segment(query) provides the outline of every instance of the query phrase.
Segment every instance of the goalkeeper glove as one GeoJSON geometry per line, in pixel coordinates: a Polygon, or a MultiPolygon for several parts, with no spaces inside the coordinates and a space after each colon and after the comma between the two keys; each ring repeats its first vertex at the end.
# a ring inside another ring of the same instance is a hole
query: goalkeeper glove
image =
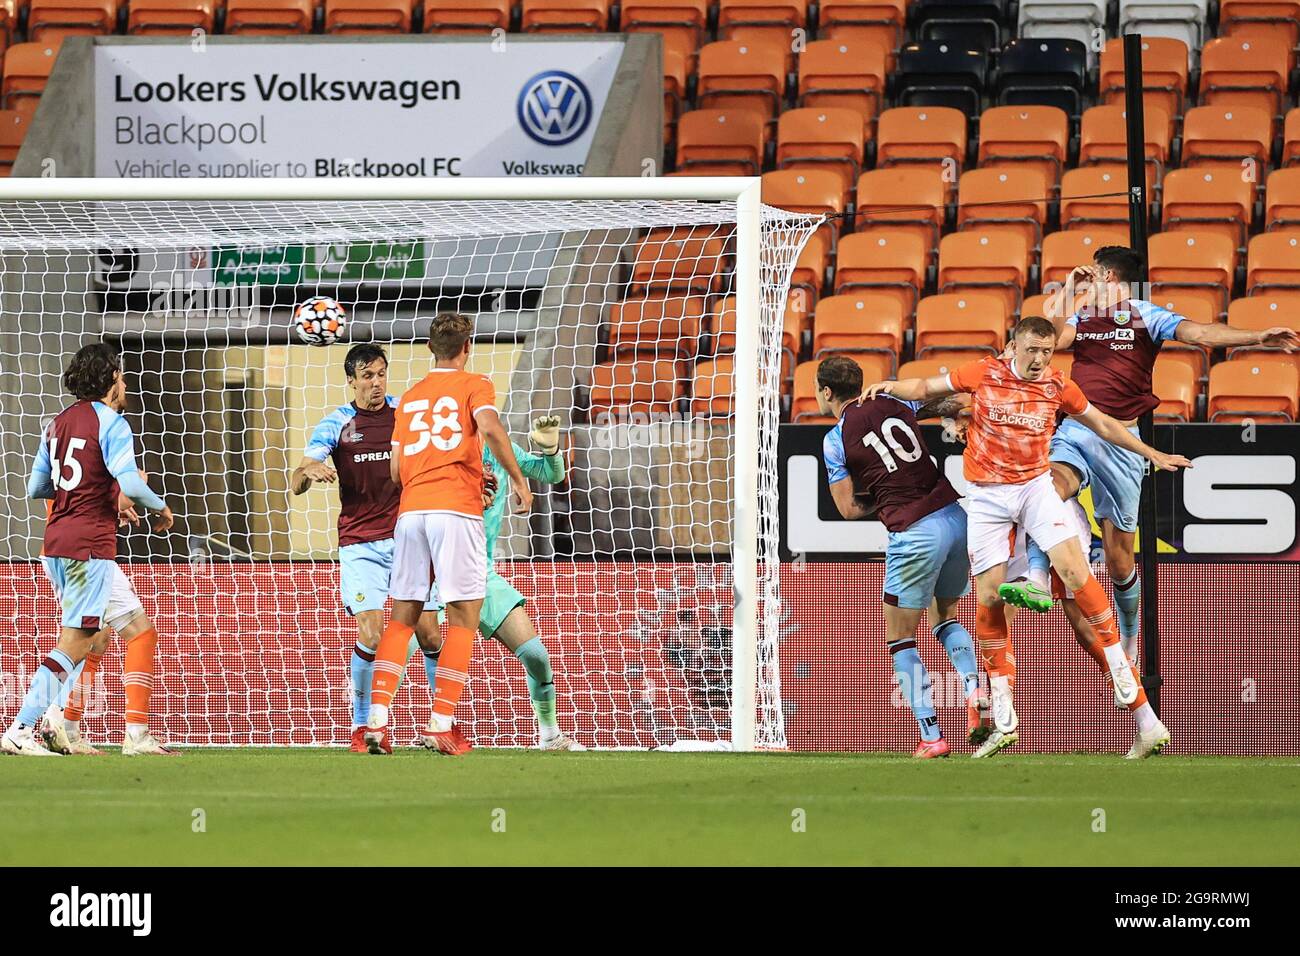
{"type": "Polygon", "coordinates": [[[560,420],[557,415],[538,416],[532,423],[532,430],[529,435],[530,440],[535,444],[544,455],[550,456],[558,453],[560,440],[560,420]]]}

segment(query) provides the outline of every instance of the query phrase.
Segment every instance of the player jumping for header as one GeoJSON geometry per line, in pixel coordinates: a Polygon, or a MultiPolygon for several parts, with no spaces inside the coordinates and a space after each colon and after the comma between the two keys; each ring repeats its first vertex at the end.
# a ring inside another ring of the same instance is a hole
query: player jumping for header
{"type": "Polygon", "coordinates": [[[495,391],[489,378],[464,371],[472,348],[473,320],[467,316],[443,312],[431,322],[429,347],[437,362],[433,370],[399,399],[393,433],[390,478],[401,490],[394,549],[391,589],[393,600],[392,618],[382,637],[376,657],[366,743],[372,755],[382,753],[389,736],[389,710],[402,673],[407,646],[435,578],[446,606],[447,628],[437,667],[431,721],[422,738],[426,748],[457,756],[471,747],[454,723],[454,712],[464,689],[487,582],[487,552],[483,518],[484,479],[480,435],[509,478],[519,514],[530,510],[533,497],[495,407],[495,391]]]}
{"type": "Polygon", "coordinates": [[[1048,447],[1059,409],[1103,438],[1151,461],[1156,468],[1171,469],[1191,465],[1183,456],[1167,455],[1145,444],[1116,420],[1092,407],[1078,386],[1049,365],[1057,337],[1054,325],[1042,317],[1027,317],[1014,329],[1012,358],[989,357],[940,376],[874,384],[866,391],[867,398],[886,393],[905,400],[924,401],[963,391],[972,393],[972,415],[964,458],[968,511],[969,546],[978,602],[976,636],[990,680],[995,730],[974,756],[990,756],[1016,743],[1018,723],[1012,697],[1016,662],[1008,655],[1008,630],[999,588],[1005,581],[1012,529],[1019,524],[1047,552],[1051,563],[1096,634],[1119,698],[1130,704],[1140,691],[1136,675],[1121,646],[1110,605],[1081,550],[1072,514],[1053,487],[1048,458],[1048,447]]]}
{"type": "MultiPolygon", "coordinates": [[[[1076,267],[1065,283],[1044,306],[1057,331],[1057,349],[1073,349],[1072,377],[1093,407],[1116,419],[1134,436],[1138,435],[1137,420],[1160,404],[1152,389],[1153,370],[1163,342],[1171,340],[1207,348],[1258,346],[1294,351],[1300,348],[1300,335],[1284,326],[1260,331],[1235,330],[1222,323],[1197,323],[1133,295],[1143,265],[1139,253],[1126,247],[1112,246],[1098,249],[1091,264],[1076,267]]],[[[1106,564],[1114,589],[1120,634],[1129,660],[1136,660],[1139,625],[1140,588],[1135,563],[1135,544],[1141,484],[1145,468],[1142,456],[1126,445],[1110,442],[1067,419],[1053,436],[1050,447],[1051,475],[1058,494],[1068,500],[1084,488],[1091,488],[1095,518],[1101,530],[1106,564]]],[[[1029,545],[1030,579],[1007,583],[1001,590],[1007,602],[1041,612],[1053,606],[1047,585],[1049,559],[1032,539],[1029,545]]]]}
{"type": "Polygon", "coordinates": [[[874,499],[876,513],[889,531],[883,601],[887,643],[898,684],[918,723],[921,739],[912,756],[919,758],[945,757],[951,752],[939,726],[929,676],[917,649],[915,634],[923,609],[931,608],[932,631],[963,681],[968,708],[968,740],[980,745],[990,733],[986,721],[989,705],[979,690],[977,661],[971,636],[956,618],[957,601],[970,590],[965,517],[957,492],[934,464],[916,422],[921,403],[883,394],[860,401],[863,379],[861,367],[848,357],[836,356],[821,361],[817,371],[818,401],[821,412],[839,419],[823,440],[823,456],[832,497],[844,519],[864,519],[873,513],[861,499],[874,499]]]}
{"type": "MultiPolygon", "coordinates": [[[[55,755],[43,745],[36,732],[37,723],[59,696],[61,687],[92,649],[96,635],[110,619],[123,623],[126,604],[139,602],[123,593],[124,576],[116,563],[116,534],[119,518],[117,485],[137,508],[157,512],[152,529],[161,533],[171,528],[174,517],[164,501],[148,487],[137,467],[132,432],[120,413],[126,406],[126,388],[116,351],[104,343],[82,346],[64,371],[63,384],[77,399],[46,426],[28,484],[29,498],[53,500],[45,530],[42,564],[61,602],[62,628],[57,644],[39,665],[15,721],[0,739],[0,752],[34,756],[55,755]]],[[[167,752],[149,733],[147,723],[128,722],[122,754],[167,752]]],[[[156,643],[157,633],[151,627],[136,638],[156,643]]],[[[153,644],[148,649],[151,682],[153,644]]],[[[126,680],[130,707],[130,673],[126,680]]]]}

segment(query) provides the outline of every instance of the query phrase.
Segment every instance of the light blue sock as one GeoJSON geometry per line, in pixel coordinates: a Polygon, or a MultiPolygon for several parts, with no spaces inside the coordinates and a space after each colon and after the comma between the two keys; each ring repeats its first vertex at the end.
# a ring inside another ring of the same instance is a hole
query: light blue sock
{"type": "Polygon", "coordinates": [[[438,665],[439,652],[422,651],[425,669],[431,701],[433,697],[438,665]]]}
{"type": "Polygon", "coordinates": [[[907,701],[917,721],[922,741],[934,741],[942,737],[933,701],[930,678],[916,647],[915,639],[910,637],[888,644],[900,690],[907,701]]]}
{"type": "Polygon", "coordinates": [[[1050,560],[1048,556],[1036,543],[1032,538],[1027,537],[1027,553],[1029,568],[1035,572],[1040,572],[1044,579],[1050,579],[1050,560]]]}
{"type": "Polygon", "coordinates": [[[548,729],[557,727],[555,693],[552,670],[548,651],[539,637],[534,637],[520,646],[515,653],[525,670],[531,703],[540,726],[548,729]]]}
{"type": "Polygon", "coordinates": [[[972,635],[955,619],[949,619],[941,622],[932,629],[933,634],[943,647],[954,669],[962,677],[965,696],[968,700],[978,688],[978,665],[972,635]]]}
{"type": "Polygon", "coordinates": [[[1141,594],[1140,579],[1136,567],[1125,581],[1112,578],[1114,600],[1118,619],[1118,627],[1121,637],[1126,639],[1126,643],[1135,641],[1139,633],[1141,594]]]}
{"type": "Polygon", "coordinates": [[[59,695],[58,701],[60,709],[66,709],[72,692],[84,668],[85,663],[84,659],[77,664],[62,685],[59,695]]]}
{"type": "Polygon", "coordinates": [[[77,667],[64,652],[54,648],[46,657],[36,671],[17,718],[17,723],[30,727],[36,727],[51,703],[58,699],[63,684],[77,667]]]}
{"type": "Polygon", "coordinates": [[[353,727],[365,726],[368,721],[372,683],[372,676],[375,653],[359,641],[355,645],[351,660],[351,668],[353,727]]]}

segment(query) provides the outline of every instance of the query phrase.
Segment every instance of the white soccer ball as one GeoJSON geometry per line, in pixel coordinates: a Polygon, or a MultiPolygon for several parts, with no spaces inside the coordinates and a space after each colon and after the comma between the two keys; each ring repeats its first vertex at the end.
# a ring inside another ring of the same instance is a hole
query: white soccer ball
{"type": "Polygon", "coordinates": [[[300,340],[313,346],[328,346],[344,338],[347,321],[346,309],[335,299],[324,296],[314,296],[296,307],[294,314],[293,325],[300,340]]]}

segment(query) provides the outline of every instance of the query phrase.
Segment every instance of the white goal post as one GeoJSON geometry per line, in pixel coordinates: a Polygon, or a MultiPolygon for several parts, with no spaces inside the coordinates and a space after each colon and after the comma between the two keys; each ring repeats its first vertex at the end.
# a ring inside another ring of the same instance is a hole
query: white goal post
{"type": "MultiPolygon", "coordinates": [[[[160,449],[154,461],[185,463],[181,475],[150,475],[154,487],[195,513],[183,539],[166,553],[132,548],[119,557],[151,613],[216,644],[194,655],[237,663],[195,678],[184,635],[175,635],[175,658],[160,648],[155,730],[179,743],[343,743],[348,715],[338,685],[350,640],[333,641],[339,595],[332,574],[311,576],[313,595],[291,594],[259,564],[330,568],[330,560],[295,536],[294,508],[315,509],[311,534],[325,526],[325,494],[300,506],[259,473],[296,464],[305,431],[326,412],[314,370],[300,382],[299,361],[338,370],[350,341],[315,350],[286,338],[291,297],[313,292],[366,302],[349,321],[357,340],[412,347],[439,302],[495,322],[490,340],[513,348],[494,377],[511,436],[526,447],[527,417],[562,404],[566,427],[583,427],[589,488],[540,524],[510,524],[510,554],[544,641],[551,637],[560,711],[593,746],[727,746],[737,751],[785,747],[780,690],[775,436],[794,363],[781,341],[791,276],[803,245],[824,220],[762,206],[758,178],[677,177],[586,179],[10,179],[0,182],[0,330],[9,342],[0,358],[0,386],[15,408],[0,427],[3,461],[0,617],[17,621],[18,646],[0,647],[0,666],[22,684],[56,631],[53,597],[36,561],[44,514],[21,496],[42,422],[69,402],[57,379],[70,352],[98,337],[131,344],[142,417],[165,430],[175,420],[182,437],[151,445],[128,411],[139,444],[160,449]],[[216,579],[219,562],[247,562],[257,590],[248,607],[299,607],[298,623],[320,628],[321,649],[304,645],[303,689],[294,689],[291,650],[238,647],[241,634],[206,635],[207,628],[239,630],[247,609],[198,592],[190,618],[181,561],[216,579]],[[630,612],[641,646],[657,641],[644,606],[623,595],[625,587],[675,591],[689,569],[725,598],[688,610],[670,601],[675,626],[693,630],[668,652],[687,675],[681,689],[601,639],[630,612]],[[223,271],[268,275],[272,265],[297,277],[269,299],[256,287],[239,323],[211,318],[211,302],[181,295],[157,315],[132,295],[158,289],[150,280],[184,267],[216,289],[223,271]],[[617,367],[609,410],[621,414],[639,402],[636,375],[663,362],[679,380],[644,382],[673,417],[662,441],[691,443],[692,462],[670,449],[639,459],[600,430],[639,427],[618,416],[601,425],[595,369],[617,367]],[[662,341],[607,341],[614,311],[659,295],[691,302],[701,326],[664,321],[662,341]],[[729,682],[726,721],[717,718],[718,690],[689,672],[707,657],[709,618],[729,682]],[[169,362],[187,367],[193,352],[242,348],[227,364],[168,378],[169,362]],[[590,547],[573,545],[563,570],[529,570],[527,561],[559,560],[561,514],[590,547]],[[256,365],[258,387],[293,409],[294,418],[262,394],[257,419],[241,403],[242,374],[256,365]],[[594,566],[618,568],[601,617],[587,607],[594,566]],[[168,398],[181,381],[210,394],[197,411],[168,412],[168,398]],[[242,477],[215,476],[208,442],[220,444],[242,477]],[[622,370],[631,370],[635,401],[618,397],[622,370]],[[257,676],[251,670],[279,653],[284,669],[257,676]],[[284,733],[274,727],[282,700],[292,716],[284,733]],[[576,623],[570,632],[548,620],[548,608],[576,623]],[[605,476],[644,473],[630,489],[605,476]],[[729,485],[729,502],[711,488],[721,475],[729,485]],[[730,540],[709,536],[724,515],[730,540]],[[315,695],[312,668],[330,671],[315,695]],[[202,520],[201,507],[222,512],[222,522],[202,520]]],[[[522,678],[506,659],[466,695],[515,697],[515,706],[472,702],[473,729],[489,744],[527,745],[527,711],[519,707],[522,678]]],[[[99,718],[105,731],[118,726],[111,656],[99,718]]],[[[0,711],[14,709],[8,685],[0,711]]]]}

